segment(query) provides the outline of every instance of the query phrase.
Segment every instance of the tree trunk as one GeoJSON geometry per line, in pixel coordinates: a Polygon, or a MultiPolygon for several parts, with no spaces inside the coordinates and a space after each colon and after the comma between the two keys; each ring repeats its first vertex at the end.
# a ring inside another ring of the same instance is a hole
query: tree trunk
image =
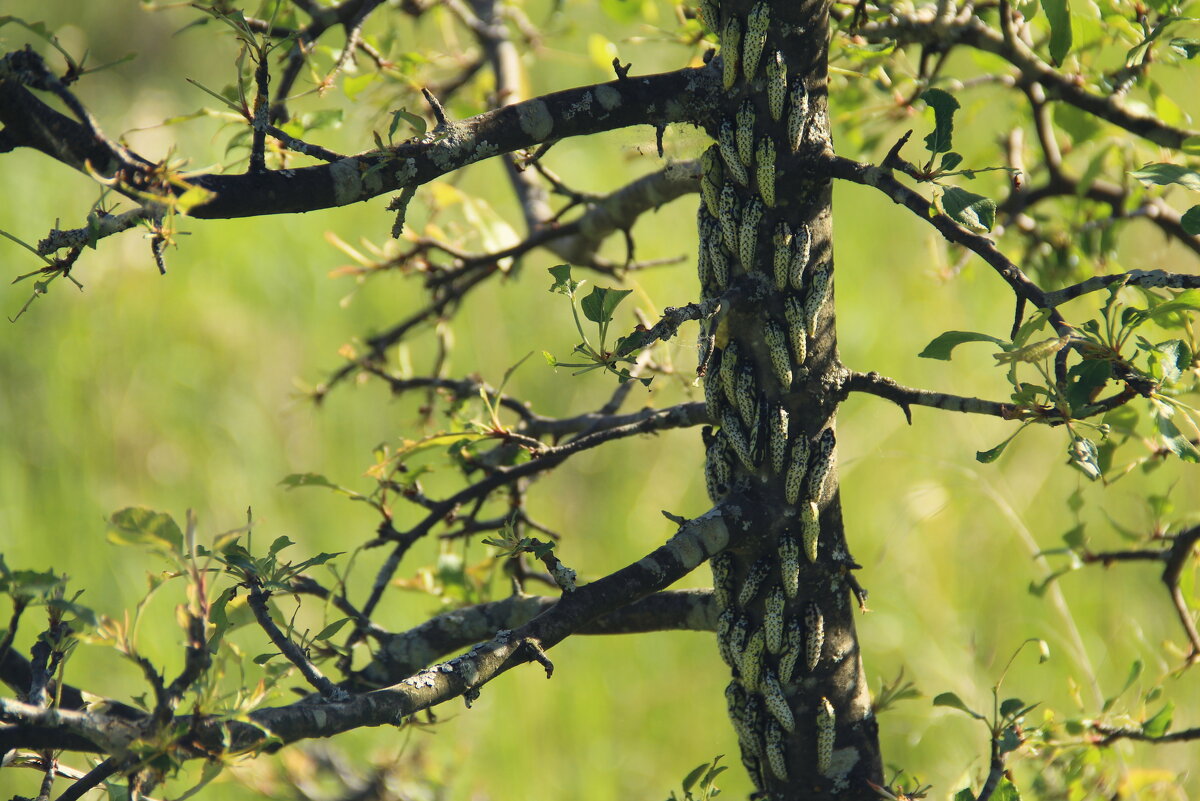
{"type": "Polygon", "coordinates": [[[717,635],[721,653],[734,672],[726,694],[747,770],[761,793],[772,799],[876,798],[866,780],[882,785],[880,752],[853,619],[853,562],[845,542],[837,487],[835,421],[841,384],[833,306],[830,183],[816,167],[818,156],[831,150],[827,112],[828,4],[822,0],[799,2],[708,0],[700,4],[707,24],[720,33],[725,92],[722,107],[709,132],[718,143],[704,153],[703,200],[699,211],[700,279],[705,298],[720,297],[720,310],[703,328],[701,350],[706,403],[718,429],[705,429],[708,489],[714,501],[723,503],[734,534],[728,550],[712,560],[716,596],[723,609],[717,635]]]}

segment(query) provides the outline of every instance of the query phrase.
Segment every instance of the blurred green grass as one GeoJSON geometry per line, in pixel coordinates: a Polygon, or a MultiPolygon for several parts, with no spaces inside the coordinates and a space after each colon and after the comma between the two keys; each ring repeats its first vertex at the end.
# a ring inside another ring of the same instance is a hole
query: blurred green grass
{"type": "MultiPolygon", "coordinates": [[[[339,365],[339,347],[394,321],[420,302],[414,283],[390,275],[373,280],[342,306],[352,284],[327,274],[346,260],[320,234],[382,242],[391,221],[381,201],[304,217],[182,223],[186,231],[160,279],[137,232],[110,239],[80,261],[81,295],[61,282],[0,340],[0,545],[10,566],[65,571],[97,610],[116,616],[142,597],[145,573],[166,567],[152,556],[105,543],[103,519],[116,508],[140,503],[176,514],[193,507],[208,534],[240,525],[253,506],[259,539],[288,534],[304,553],[354,549],[376,524],[364,507],[315,491],[286,492],[277,483],[288,473],[315,471],[362,490],[374,445],[417,434],[416,402],[396,402],[375,385],[341,386],[317,409],[297,387],[321,382],[339,365]]],[[[1146,684],[1178,666],[1163,643],[1181,643],[1179,626],[1152,568],[1088,569],[1063,578],[1061,605],[1026,591],[1047,569],[1032,557],[1076,523],[1061,498],[1081,486],[1090,533],[1108,548],[1118,543],[1104,515],[1136,528],[1148,524],[1143,496],[1167,487],[1184,512],[1200,490],[1196,471],[1167,466],[1147,478],[1136,474],[1105,491],[1066,467],[1061,431],[1026,431],[997,465],[978,465],[972,455],[1012,433],[1008,424],[917,409],[910,428],[899,410],[877,398],[851,397],[842,410],[839,438],[846,522],[873,612],[861,618],[864,659],[874,687],[903,667],[925,694],[881,718],[886,759],[935,784],[935,797],[946,797],[987,768],[984,732],[960,714],[930,708],[928,698],[948,689],[981,708],[1011,652],[1027,637],[1045,637],[1054,657],[1045,666],[1023,656],[1006,681],[1010,693],[1073,715],[1071,681],[1080,686],[1087,712],[1120,687],[1134,658],[1147,661],[1146,684]]],[[[664,797],[689,769],[721,752],[734,767],[720,783],[733,798],[749,792],[724,715],[725,672],[709,636],[672,632],[658,637],[573,638],[551,652],[558,669],[550,682],[538,668],[515,670],[486,688],[471,711],[451,704],[431,732],[357,732],[343,741],[357,753],[394,752],[405,742],[418,743],[454,798],[664,797]]],[[[967,328],[1002,335],[1012,322],[1008,291],[976,261],[952,282],[938,278],[937,242],[920,222],[863,188],[838,186],[835,192],[840,343],[844,362],[856,369],[876,369],[909,384],[982,397],[1003,396],[1000,372],[965,354],[949,364],[914,358],[942,330],[967,328]]],[[[673,432],[580,456],[534,487],[530,512],[567,535],[559,555],[586,575],[597,576],[637,558],[670,534],[659,510],[692,515],[705,509],[698,438],[692,432],[673,432]]],[[[195,110],[207,101],[184,77],[220,87],[232,76],[233,47],[209,31],[170,35],[193,17],[186,9],[147,15],[136,8],[40,4],[18,0],[6,12],[48,21],[75,53],[89,48],[97,64],[136,50],[138,60],[85,79],[78,88],[110,134],[195,110]]],[[[567,354],[575,337],[563,299],[547,294],[549,258],[536,256],[513,279],[477,292],[460,313],[451,371],[494,381],[530,350],[567,354]]],[[[639,73],[673,68],[687,55],[648,29],[629,42],[595,4],[571,3],[530,89],[538,92],[610,77],[587,54],[606,35],[639,73]]],[[[97,191],[92,182],[34,154],[0,156],[0,227],[34,242],[60,218],[64,228],[80,224],[97,191]]],[[[557,144],[547,162],[576,185],[600,192],[656,167],[648,128],[557,144]]],[[[534,357],[516,373],[510,386],[545,414],[581,413],[613,389],[611,379],[553,372],[534,357]]],[[[201,121],[129,136],[150,157],[187,154],[195,167],[220,161],[233,129],[201,121]]],[[[675,256],[695,245],[674,234],[693,227],[694,204],[686,199],[647,217],[636,229],[639,259],[675,256]]],[[[124,697],[145,691],[133,670],[108,652],[84,648],[72,659],[67,677],[106,676],[105,691],[124,697]]],[[[142,646],[172,673],[181,655],[170,586],[154,604],[142,646]]],[[[693,299],[696,281],[686,264],[633,276],[659,308],[693,299]]],[[[1200,753],[1191,745],[1160,749],[1119,746],[1129,769],[1186,772],[1200,753]]],[[[385,126],[369,95],[329,135],[332,147],[367,148],[366,125],[385,126]]],[[[396,592],[381,607],[381,624],[397,629],[416,622],[439,604],[428,596],[396,592]]],[[[482,195],[519,230],[514,206],[488,190],[501,181],[494,165],[479,165],[454,181],[463,191],[482,195]]],[[[1130,266],[1191,266],[1152,237],[1140,235],[1125,246],[1130,266]]],[[[1181,726],[1200,724],[1195,677],[1189,672],[1166,683],[1181,726]]],[[[961,134],[987,147],[997,118],[978,114],[979,100],[964,113],[961,134]]],[[[436,14],[401,31],[402,36],[450,52],[436,14]]],[[[670,404],[684,395],[679,382],[661,379],[633,403],[670,404]]],[[[36,266],[23,251],[4,240],[0,260],[13,276],[36,266]]],[[[360,600],[382,555],[371,550],[355,561],[360,600]]],[[[685,336],[667,347],[685,376],[693,355],[685,336]]],[[[18,283],[1,296],[10,316],[25,302],[29,286],[18,283]]],[[[700,147],[688,131],[670,131],[667,139],[686,157],[700,147]]],[[[438,547],[430,542],[413,553],[412,567],[433,564],[438,547]]],[[[213,791],[233,800],[257,795],[227,783],[213,791]]],[[[426,361],[427,334],[409,347],[414,363],[426,361]]],[[[0,31],[7,49],[28,39],[10,26],[0,31]]],[[[251,656],[267,648],[244,635],[238,641],[251,656]]],[[[660,23],[670,28],[669,6],[659,4],[660,23]]],[[[684,585],[707,584],[705,570],[684,585]]],[[[17,643],[27,649],[34,622],[17,643]]],[[[1184,791],[1200,792],[1189,774],[1184,791]]]]}

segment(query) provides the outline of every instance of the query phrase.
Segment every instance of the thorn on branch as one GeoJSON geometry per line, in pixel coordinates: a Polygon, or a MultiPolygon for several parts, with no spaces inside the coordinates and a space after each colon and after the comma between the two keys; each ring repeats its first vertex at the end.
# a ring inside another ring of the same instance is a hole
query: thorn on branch
{"type": "Polygon", "coordinates": [[[657,154],[660,159],[664,157],[664,147],[663,140],[666,128],[666,125],[658,125],[656,128],[656,138],[657,154]]]}
{"type": "Polygon", "coordinates": [[[545,670],[547,679],[551,678],[554,670],[554,665],[548,657],[540,644],[535,640],[531,638],[527,638],[522,642],[522,647],[528,651],[530,659],[539,663],[545,670]]]}
{"type": "Polygon", "coordinates": [[[631,62],[622,66],[618,57],[613,57],[612,64],[618,81],[622,81],[627,79],[628,73],[632,66],[631,62]]]}
{"type": "Polygon", "coordinates": [[[451,123],[443,106],[430,90],[423,87],[421,91],[432,111],[436,121],[436,129],[441,130],[449,127],[451,123]]]}
{"type": "Polygon", "coordinates": [[[416,190],[416,186],[408,186],[401,190],[401,193],[388,205],[387,210],[397,212],[397,216],[390,233],[393,239],[399,239],[403,231],[406,216],[407,208],[410,202],[415,195],[416,190]]]}

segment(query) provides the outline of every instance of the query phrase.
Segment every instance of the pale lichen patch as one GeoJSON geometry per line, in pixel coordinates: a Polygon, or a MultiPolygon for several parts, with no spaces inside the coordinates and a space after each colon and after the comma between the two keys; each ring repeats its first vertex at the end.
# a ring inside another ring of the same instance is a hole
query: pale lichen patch
{"type": "Polygon", "coordinates": [[[518,105],[518,119],[521,130],[531,137],[536,141],[543,141],[548,138],[553,128],[553,117],[546,103],[541,100],[533,100],[518,105]]]}
{"type": "Polygon", "coordinates": [[[361,198],[362,192],[362,180],[360,174],[360,161],[356,158],[347,158],[332,163],[329,168],[330,176],[333,186],[335,205],[341,206],[355,202],[361,198]]]}
{"type": "Polygon", "coordinates": [[[596,87],[595,94],[600,106],[606,111],[611,111],[620,106],[622,102],[621,94],[615,89],[609,86],[603,86],[596,87]]]}

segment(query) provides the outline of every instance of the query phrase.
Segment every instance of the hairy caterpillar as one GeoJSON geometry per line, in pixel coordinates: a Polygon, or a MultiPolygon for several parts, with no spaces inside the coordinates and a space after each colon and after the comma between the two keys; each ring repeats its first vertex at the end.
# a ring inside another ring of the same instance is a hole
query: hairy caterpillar
{"type": "Polygon", "coordinates": [[[743,715],[744,724],[748,732],[752,735],[748,739],[748,750],[756,756],[762,756],[763,711],[761,699],[757,696],[747,692],[743,715]]]}
{"type": "MultiPolygon", "coordinates": [[[[775,322],[768,321],[763,324],[763,336],[768,349],[773,370],[782,392],[790,391],[793,377],[791,366],[791,355],[788,348],[787,339],[782,329],[775,322]]],[[[776,472],[782,472],[782,463],[776,472]]]]}
{"type": "Polygon", "coordinates": [[[792,619],[788,624],[784,654],[779,661],[779,679],[784,685],[791,681],[795,667],[799,659],[803,645],[803,636],[800,625],[796,619],[792,619]]]}
{"type": "Polygon", "coordinates": [[[777,121],[781,118],[786,100],[787,86],[786,66],[780,51],[772,51],[767,57],[765,66],[769,111],[773,120],[777,121]]]}
{"type": "Polygon", "coordinates": [[[804,224],[796,232],[792,242],[792,256],[789,268],[789,277],[792,288],[798,291],[804,290],[804,273],[809,263],[811,247],[811,232],[808,225],[804,224]]]}
{"type": "Polygon", "coordinates": [[[726,686],[726,699],[729,716],[735,727],[742,749],[753,753],[761,750],[758,746],[758,733],[747,725],[747,697],[745,692],[735,680],[726,686]]]}
{"type": "Polygon", "coordinates": [[[786,601],[783,589],[775,585],[767,594],[764,604],[764,626],[766,646],[768,651],[772,654],[780,654],[783,649],[785,626],[784,612],[786,601]]]}
{"type": "Polygon", "coordinates": [[[809,455],[809,447],[806,439],[802,436],[797,438],[793,446],[791,462],[785,480],[785,499],[789,505],[797,505],[803,487],[806,474],[809,455]]]}
{"type": "Polygon", "coordinates": [[[803,80],[799,80],[794,86],[791,92],[791,105],[788,117],[788,139],[792,153],[797,153],[801,145],[808,112],[808,95],[803,80]]]}
{"type": "Polygon", "coordinates": [[[832,470],[834,460],[835,436],[832,428],[827,428],[821,435],[817,442],[812,455],[808,478],[809,488],[808,496],[816,502],[822,499],[827,478],[832,470]]]}
{"type": "MultiPolygon", "coordinates": [[[[725,438],[718,434],[706,452],[705,470],[707,487],[710,497],[714,500],[718,500],[728,493],[731,487],[732,475],[728,452],[729,448],[725,438]]],[[[722,606],[726,605],[718,599],[722,606]]]]}
{"type": "Polygon", "coordinates": [[[794,599],[798,593],[800,563],[799,558],[799,545],[795,537],[787,533],[780,536],[777,550],[780,563],[783,591],[787,598],[794,599]]]}
{"type": "Polygon", "coordinates": [[[736,384],[737,406],[742,420],[751,434],[752,439],[757,439],[758,408],[754,365],[747,363],[739,367],[736,384]]]}
{"type": "Polygon", "coordinates": [[[702,19],[708,29],[715,33],[719,33],[719,14],[717,4],[715,0],[700,0],[699,7],[702,19]]]}
{"type": "Polygon", "coordinates": [[[785,731],[792,732],[795,728],[794,717],[782,689],[772,670],[768,667],[764,672],[760,684],[760,690],[763,696],[766,709],[785,731]]]}
{"type": "Polygon", "coordinates": [[[757,243],[758,228],[764,213],[763,203],[757,198],[753,198],[743,211],[738,242],[739,246],[739,256],[744,270],[748,273],[754,269],[755,255],[757,243]]]}
{"type": "Polygon", "coordinates": [[[797,364],[804,365],[807,355],[807,329],[805,323],[803,303],[795,296],[790,296],[786,299],[784,308],[785,316],[788,327],[788,333],[794,356],[797,364]]]}
{"type": "Polygon", "coordinates": [[[764,655],[765,643],[764,632],[758,628],[749,638],[745,648],[742,652],[739,669],[742,683],[749,691],[759,690],[760,680],[764,664],[764,655]]]}
{"type": "Polygon", "coordinates": [[[743,167],[749,167],[752,162],[754,151],[754,138],[755,116],[754,106],[751,101],[745,100],[739,108],[735,117],[736,126],[735,131],[735,137],[737,153],[743,167]]]}
{"type": "Polygon", "coordinates": [[[732,660],[731,667],[739,667],[742,661],[742,656],[748,638],[750,622],[749,618],[744,615],[738,613],[731,608],[727,611],[733,612],[734,620],[727,639],[729,654],[732,660]]]}
{"type": "Polygon", "coordinates": [[[738,614],[734,609],[728,607],[718,618],[716,631],[718,647],[721,658],[731,669],[737,667],[738,661],[732,647],[732,633],[738,614]]]}
{"type": "Polygon", "coordinates": [[[720,234],[718,233],[710,239],[707,248],[709,260],[709,267],[713,282],[719,291],[723,291],[728,284],[729,273],[728,260],[721,248],[720,234]]]}
{"type": "Polygon", "coordinates": [[[819,523],[819,511],[817,503],[811,500],[803,505],[802,512],[802,538],[805,555],[810,563],[816,563],[820,530],[819,523]]]}
{"type": "Polygon", "coordinates": [[[805,649],[807,671],[812,672],[819,663],[824,643],[823,617],[818,607],[814,603],[810,603],[806,609],[805,620],[805,626],[807,630],[805,649]]]}
{"type": "Polygon", "coordinates": [[[703,381],[704,400],[707,415],[711,420],[716,421],[720,420],[723,403],[719,382],[715,376],[711,376],[703,381]]]}
{"type": "Polygon", "coordinates": [[[746,608],[754,599],[770,571],[770,561],[764,557],[754,562],[749,569],[739,592],[737,602],[739,607],[746,608]]]}
{"type": "Polygon", "coordinates": [[[730,176],[740,185],[748,186],[748,174],[745,166],[741,162],[738,154],[733,125],[727,120],[722,122],[718,130],[718,148],[726,169],[730,176]]]}
{"type": "Polygon", "coordinates": [[[728,92],[733,86],[737,78],[739,63],[739,55],[741,35],[741,28],[737,18],[731,15],[727,21],[720,38],[721,42],[721,53],[723,57],[723,89],[728,92]]]}
{"type": "Polygon", "coordinates": [[[726,183],[719,199],[719,209],[718,220],[720,224],[724,243],[730,253],[738,254],[738,222],[740,215],[739,204],[735,188],[730,184],[726,183]]]}
{"type": "Polygon", "coordinates": [[[817,769],[819,773],[825,775],[831,766],[835,734],[836,719],[834,708],[827,698],[822,697],[816,719],[817,737],[817,769]]]}
{"type": "Polygon", "coordinates": [[[736,408],[738,403],[737,385],[738,365],[740,350],[735,340],[729,340],[723,352],[718,376],[728,404],[736,408]]]}
{"type": "Polygon", "coordinates": [[[742,61],[743,65],[743,74],[747,82],[753,81],[766,41],[770,23],[769,5],[765,2],[757,2],[747,17],[747,28],[744,40],[742,61]]]}
{"type": "Polygon", "coordinates": [[[777,405],[772,408],[770,423],[770,453],[773,472],[778,475],[783,473],[789,441],[789,412],[781,405],[777,405]]]}
{"type": "Polygon", "coordinates": [[[783,731],[775,721],[769,721],[766,732],[766,753],[768,762],[772,772],[780,781],[786,781],[788,777],[787,773],[783,731]]]}
{"type": "Polygon", "coordinates": [[[718,146],[714,146],[705,150],[701,157],[701,192],[705,207],[714,218],[719,215],[719,206],[718,202],[719,190],[723,183],[723,171],[721,166],[718,146]]]}
{"type": "Polygon", "coordinates": [[[742,463],[748,471],[754,472],[756,466],[750,441],[747,438],[741,426],[736,413],[730,408],[726,408],[723,412],[721,420],[722,424],[722,430],[727,438],[732,449],[742,463]]]}
{"type": "Polygon", "coordinates": [[[732,598],[733,580],[733,556],[726,551],[713,556],[710,560],[710,566],[713,577],[713,594],[720,610],[728,607],[732,598]]]}
{"type": "Polygon", "coordinates": [[[764,137],[759,143],[755,154],[756,168],[756,177],[760,196],[767,207],[774,207],[776,203],[775,187],[776,169],[776,157],[774,143],[770,137],[764,137]]]}
{"type": "Polygon", "coordinates": [[[805,303],[805,327],[810,338],[815,337],[818,322],[829,296],[831,287],[830,274],[826,266],[822,266],[814,272],[805,303]]]}
{"type": "Polygon", "coordinates": [[[773,270],[776,289],[783,290],[787,286],[791,257],[791,244],[793,236],[789,226],[781,221],[776,227],[773,237],[774,252],[773,257],[773,270]]]}

